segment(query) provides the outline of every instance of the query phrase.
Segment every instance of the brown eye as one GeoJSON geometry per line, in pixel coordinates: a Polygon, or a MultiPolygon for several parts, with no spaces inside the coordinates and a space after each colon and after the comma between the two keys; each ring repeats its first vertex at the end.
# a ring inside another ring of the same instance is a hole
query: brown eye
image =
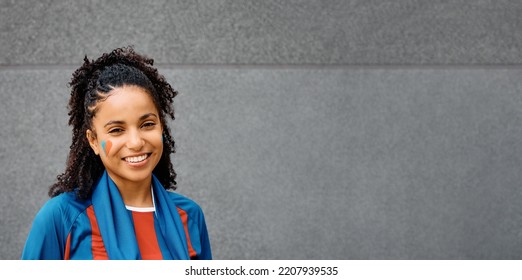
{"type": "Polygon", "coordinates": [[[147,122],[143,124],[142,127],[147,128],[151,128],[155,126],[157,124],[153,122],[147,122]]]}
{"type": "Polygon", "coordinates": [[[114,128],[112,129],[111,129],[107,132],[110,134],[121,134],[123,131],[123,129],[119,128],[114,128]]]}

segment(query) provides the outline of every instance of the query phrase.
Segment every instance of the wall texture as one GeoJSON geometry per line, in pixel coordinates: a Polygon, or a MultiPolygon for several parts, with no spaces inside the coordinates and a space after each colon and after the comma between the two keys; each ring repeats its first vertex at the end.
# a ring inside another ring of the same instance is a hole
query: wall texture
{"type": "Polygon", "coordinates": [[[180,94],[175,100],[176,120],[171,123],[178,148],[173,158],[178,175],[179,191],[197,201],[205,212],[215,259],[522,259],[522,93],[522,1],[409,0],[391,1],[74,1],[0,1],[0,117],[3,123],[0,133],[0,259],[18,259],[33,218],[47,198],[47,189],[64,167],[70,140],[70,129],[67,125],[68,80],[85,55],[92,59],[117,47],[133,45],[137,51],[154,58],[160,71],[180,94]]]}

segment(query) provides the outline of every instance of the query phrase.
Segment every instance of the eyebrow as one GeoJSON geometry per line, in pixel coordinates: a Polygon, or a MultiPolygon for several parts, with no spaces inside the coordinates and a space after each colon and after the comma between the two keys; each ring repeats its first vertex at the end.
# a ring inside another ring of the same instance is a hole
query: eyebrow
{"type": "MultiPolygon", "coordinates": [[[[124,124],[125,124],[125,122],[120,120],[112,120],[108,122],[103,126],[106,127],[110,125],[119,124],[119,125],[124,124]]],[[[139,118],[140,121],[144,120],[150,117],[153,117],[158,118],[158,116],[156,114],[152,113],[148,113],[146,114],[145,114],[139,118]]]]}

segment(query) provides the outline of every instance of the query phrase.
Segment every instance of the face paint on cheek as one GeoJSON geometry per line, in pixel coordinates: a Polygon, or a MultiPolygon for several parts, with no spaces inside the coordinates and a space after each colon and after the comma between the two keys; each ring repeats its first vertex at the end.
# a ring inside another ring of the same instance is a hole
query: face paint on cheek
{"type": "Polygon", "coordinates": [[[110,140],[104,141],[106,140],[102,140],[101,143],[102,148],[105,153],[105,155],[108,155],[112,146],[112,142],[110,140]]]}

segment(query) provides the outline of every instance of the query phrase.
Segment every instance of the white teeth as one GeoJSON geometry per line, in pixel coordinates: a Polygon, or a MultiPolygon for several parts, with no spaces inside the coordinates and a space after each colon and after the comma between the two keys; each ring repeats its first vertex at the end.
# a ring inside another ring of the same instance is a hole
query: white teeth
{"type": "Polygon", "coordinates": [[[146,153],[145,155],[134,157],[127,157],[126,156],[125,161],[132,163],[135,163],[140,162],[146,159],[147,157],[146,153]]]}

